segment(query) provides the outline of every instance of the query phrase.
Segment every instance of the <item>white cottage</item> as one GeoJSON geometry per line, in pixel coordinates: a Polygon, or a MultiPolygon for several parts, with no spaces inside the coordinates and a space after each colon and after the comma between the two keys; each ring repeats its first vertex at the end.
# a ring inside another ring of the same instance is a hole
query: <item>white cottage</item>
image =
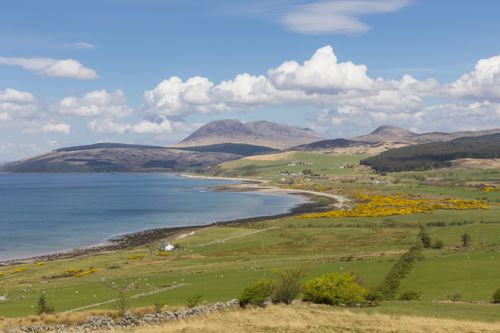
{"type": "Polygon", "coordinates": [[[170,252],[171,251],[175,250],[175,246],[174,246],[167,241],[164,241],[160,249],[162,251],[170,252]]]}

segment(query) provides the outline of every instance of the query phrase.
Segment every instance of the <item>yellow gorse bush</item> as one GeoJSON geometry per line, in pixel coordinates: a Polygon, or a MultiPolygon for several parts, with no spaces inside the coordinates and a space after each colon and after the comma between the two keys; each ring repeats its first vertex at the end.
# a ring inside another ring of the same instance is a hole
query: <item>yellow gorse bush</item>
{"type": "Polygon", "coordinates": [[[312,213],[300,215],[299,218],[317,218],[340,217],[381,217],[399,215],[405,215],[430,212],[438,209],[451,210],[489,209],[489,205],[485,202],[480,200],[474,200],[454,199],[446,198],[442,199],[406,198],[400,195],[389,196],[377,195],[370,195],[362,194],[357,196],[362,202],[354,208],[350,210],[335,210],[318,213],[312,213]]]}
{"type": "Polygon", "coordinates": [[[15,274],[21,273],[28,270],[28,268],[22,267],[18,268],[17,268],[11,271],[4,272],[0,272],[0,277],[2,277],[15,274]]]}
{"type": "Polygon", "coordinates": [[[94,268],[90,268],[86,270],[80,269],[68,269],[66,272],[67,275],[77,277],[81,277],[89,275],[95,273],[97,270],[94,268]]]}
{"type": "Polygon", "coordinates": [[[142,261],[145,257],[145,255],[143,254],[133,254],[135,255],[130,255],[128,258],[128,260],[140,260],[142,261]]]}

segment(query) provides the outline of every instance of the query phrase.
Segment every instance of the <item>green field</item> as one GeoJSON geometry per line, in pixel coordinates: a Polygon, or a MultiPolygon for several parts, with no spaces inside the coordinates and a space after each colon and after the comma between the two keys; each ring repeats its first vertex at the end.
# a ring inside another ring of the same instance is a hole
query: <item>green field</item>
{"type": "MultiPolygon", "coordinates": [[[[425,249],[424,257],[402,281],[399,292],[411,290],[422,292],[420,301],[383,301],[381,306],[354,311],[435,316],[488,321],[500,321],[500,306],[473,302],[488,303],[495,289],[500,287],[500,191],[484,192],[474,183],[487,181],[498,186],[500,176],[498,172],[476,170],[472,171],[453,171],[458,180],[453,185],[446,179],[436,180],[436,175],[447,171],[395,174],[385,175],[386,183],[367,183],[339,182],[337,177],[355,174],[355,168],[339,168],[339,166],[358,162],[361,156],[332,156],[299,152],[283,161],[259,161],[258,166],[252,164],[252,168],[258,175],[272,180],[293,161],[302,160],[314,163],[308,167],[321,178],[298,176],[297,182],[314,186],[333,183],[339,193],[353,194],[358,192],[448,197],[487,200],[490,206],[487,210],[446,211],[438,210],[431,213],[383,217],[302,219],[293,217],[228,226],[217,226],[200,229],[193,234],[179,239],[169,239],[181,249],[164,257],[158,254],[159,243],[119,251],[50,262],[38,266],[33,263],[0,268],[0,295],[7,293],[8,301],[0,302],[0,316],[15,317],[33,314],[38,297],[43,292],[59,312],[83,308],[89,310],[115,308],[116,287],[134,283],[135,287],[130,293],[133,307],[152,306],[155,302],[183,306],[191,296],[202,295],[203,301],[212,302],[236,298],[246,286],[259,279],[272,277],[277,269],[302,266],[309,267],[309,278],[330,272],[354,272],[366,287],[374,287],[380,284],[399,256],[415,243],[420,225],[430,225],[427,229],[432,238],[444,241],[445,245],[443,249],[425,249]],[[72,276],[64,277],[66,270],[95,268],[95,272],[81,277],[72,276]],[[461,237],[466,231],[471,235],[471,245],[467,248],[460,247],[461,237]],[[461,294],[463,303],[446,303],[449,295],[461,294]]],[[[229,175],[251,168],[243,161],[234,161],[222,166],[229,175]]]]}
{"type": "Polygon", "coordinates": [[[303,152],[292,152],[288,154],[278,154],[279,158],[275,160],[256,160],[252,158],[246,158],[221,164],[220,168],[225,175],[238,176],[244,177],[255,176],[265,177],[267,179],[278,180],[284,177],[293,177],[286,174],[301,173],[306,169],[311,170],[313,174],[330,175],[352,175],[356,174],[373,173],[366,168],[358,166],[360,160],[368,156],[363,154],[351,155],[331,155],[303,152]]]}

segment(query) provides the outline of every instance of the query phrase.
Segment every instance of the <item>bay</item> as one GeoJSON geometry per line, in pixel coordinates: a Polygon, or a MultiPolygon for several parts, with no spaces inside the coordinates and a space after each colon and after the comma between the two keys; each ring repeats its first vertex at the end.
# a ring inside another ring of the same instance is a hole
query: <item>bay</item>
{"type": "Polygon", "coordinates": [[[155,228],[209,224],[213,222],[284,213],[304,201],[301,197],[255,192],[231,192],[210,190],[213,186],[234,183],[234,181],[211,179],[185,178],[170,174],[22,174],[0,173],[0,260],[4,260],[52,253],[79,247],[95,245],[122,234],[155,228]]]}

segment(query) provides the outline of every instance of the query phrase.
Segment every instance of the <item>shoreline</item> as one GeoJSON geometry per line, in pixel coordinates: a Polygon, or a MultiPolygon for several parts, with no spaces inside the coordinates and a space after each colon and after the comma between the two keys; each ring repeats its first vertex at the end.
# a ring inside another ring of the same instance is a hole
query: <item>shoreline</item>
{"type": "Polygon", "coordinates": [[[301,214],[322,211],[329,209],[333,206],[341,209],[347,200],[345,197],[326,193],[302,190],[289,189],[263,185],[267,181],[257,179],[191,175],[187,174],[175,174],[180,177],[193,178],[229,180],[233,180],[248,183],[244,183],[216,186],[212,187],[214,191],[228,191],[232,192],[245,191],[284,195],[297,195],[301,196],[305,199],[303,203],[290,208],[288,212],[284,213],[271,215],[212,222],[205,225],[184,226],[157,228],[123,234],[110,239],[103,243],[41,255],[10,259],[0,260],[0,266],[7,266],[24,264],[28,263],[69,259],[87,255],[107,253],[111,252],[148,244],[179,234],[210,227],[224,225],[239,225],[243,224],[293,216],[301,214]],[[327,202],[320,202],[317,197],[327,198],[327,202]]]}
{"type": "Polygon", "coordinates": [[[186,173],[177,173],[176,175],[180,177],[196,179],[226,180],[237,181],[245,182],[264,183],[268,182],[269,181],[263,179],[249,178],[228,177],[222,176],[216,176],[202,175],[186,173]]]}
{"type": "Polygon", "coordinates": [[[228,177],[210,176],[190,174],[179,174],[180,177],[200,179],[231,180],[243,182],[248,182],[244,183],[216,186],[215,188],[219,190],[226,190],[235,192],[242,191],[253,191],[265,193],[280,194],[296,194],[300,195],[304,194],[325,197],[335,199],[338,203],[338,208],[342,209],[346,207],[350,201],[347,197],[341,195],[321,192],[308,190],[292,189],[277,187],[278,186],[265,185],[270,181],[263,179],[228,177]]]}

